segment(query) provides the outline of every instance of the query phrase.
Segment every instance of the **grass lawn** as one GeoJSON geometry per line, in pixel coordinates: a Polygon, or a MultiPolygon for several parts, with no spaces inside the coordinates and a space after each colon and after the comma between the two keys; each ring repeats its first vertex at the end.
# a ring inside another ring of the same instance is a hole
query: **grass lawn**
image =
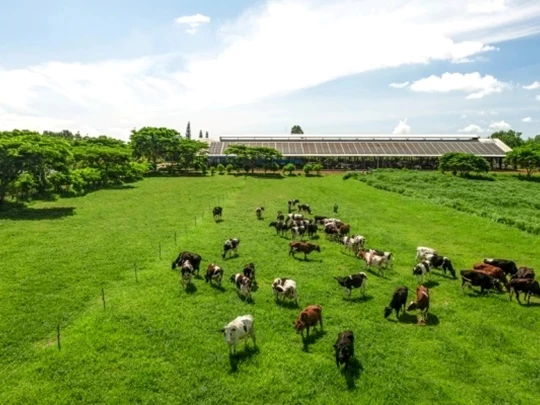
{"type": "Polygon", "coordinates": [[[206,178],[150,178],[125,189],[99,191],[80,198],[37,204],[23,215],[0,219],[0,404],[133,404],[339,404],[539,404],[538,389],[540,385],[540,301],[534,297],[530,306],[509,302],[507,294],[461,293],[459,281],[432,274],[430,325],[417,327],[415,313],[408,313],[400,322],[382,315],[397,285],[417,286],[411,272],[417,245],[429,246],[452,258],[457,271],[485,257],[513,258],[519,264],[540,269],[540,237],[426,200],[415,199],[337,176],[273,179],[218,175],[206,178]],[[349,301],[332,277],[362,271],[363,264],[320,236],[321,253],[313,252],[307,262],[288,257],[288,239],[280,238],[268,224],[278,209],[286,211],[286,201],[293,197],[310,204],[314,214],[329,215],[335,201],[340,205],[339,217],[351,224],[352,232],[367,237],[367,246],[394,251],[396,257],[395,268],[383,278],[368,272],[367,298],[361,300],[357,290],[349,301]],[[181,250],[192,250],[225,269],[224,291],[212,287],[201,279],[195,281],[196,290],[190,295],[180,288],[178,272],[170,270],[171,262],[181,250]],[[239,345],[239,356],[230,360],[224,339],[218,330],[236,316],[253,314],[258,347],[239,345]],[[325,332],[315,334],[306,348],[292,326],[300,309],[311,304],[321,304],[325,332]],[[335,366],[332,347],[339,331],[349,328],[355,332],[356,363],[351,373],[343,374],[335,366]],[[256,264],[259,287],[251,304],[240,300],[227,278],[252,260],[256,264]],[[276,305],[271,292],[271,281],[278,276],[296,279],[302,308],[276,305]],[[224,239],[240,237],[239,257],[221,261],[220,253],[224,239]],[[209,209],[219,202],[224,210],[223,222],[214,224],[209,209]],[[266,220],[257,222],[253,209],[264,204],[266,220]],[[57,325],[61,327],[61,351],[56,346],[57,325]],[[137,263],[138,283],[132,268],[137,263]],[[106,310],[100,296],[105,291],[106,310]],[[162,260],[157,257],[161,243],[162,260]]]}

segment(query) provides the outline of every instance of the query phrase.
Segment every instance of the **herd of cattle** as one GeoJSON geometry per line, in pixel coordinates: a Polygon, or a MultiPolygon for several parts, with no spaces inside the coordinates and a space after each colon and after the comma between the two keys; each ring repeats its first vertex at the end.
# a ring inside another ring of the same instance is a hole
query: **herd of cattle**
{"type": "MultiPolygon", "coordinates": [[[[312,219],[305,219],[304,214],[312,214],[309,204],[300,204],[298,199],[288,201],[288,215],[278,212],[276,220],[271,222],[269,226],[275,228],[278,235],[284,236],[290,231],[292,240],[289,244],[289,256],[299,252],[304,254],[304,261],[312,251],[321,252],[319,245],[304,241],[305,237],[314,238],[321,227],[327,239],[341,243],[344,249],[363,261],[366,269],[377,269],[382,276],[385,270],[393,268],[394,254],[388,251],[365,248],[366,238],[360,235],[350,235],[350,226],[339,219],[315,215],[312,219]],[[298,213],[291,213],[297,205],[298,213]]],[[[513,260],[486,258],[469,269],[460,271],[462,292],[465,286],[480,287],[482,295],[488,290],[496,290],[502,293],[504,287],[509,293],[511,301],[514,292],[520,305],[519,293],[524,293],[528,305],[532,294],[540,297],[540,286],[535,277],[534,269],[526,267],[518,267],[513,260]]],[[[390,303],[384,310],[384,317],[388,318],[393,310],[399,320],[401,311],[418,311],[420,324],[427,324],[430,301],[430,289],[423,284],[424,278],[428,277],[433,269],[439,269],[456,279],[456,274],[451,260],[430,247],[418,247],[416,253],[416,263],[412,269],[412,275],[417,278],[416,299],[407,305],[408,291],[407,286],[399,286],[394,292],[390,303]]],[[[236,353],[236,348],[239,341],[251,338],[255,346],[255,333],[252,314],[238,317],[221,329],[231,354],[236,353]]],[[[179,267],[181,284],[184,288],[191,283],[194,276],[198,276],[202,257],[194,252],[182,251],[172,263],[172,269],[179,267]]],[[[319,324],[321,331],[323,326],[321,305],[310,305],[301,311],[293,325],[297,333],[303,335],[305,329],[308,336],[311,328],[319,324]]],[[[347,370],[350,359],[354,356],[354,334],[350,329],[339,333],[334,348],[337,367],[344,364],[347,370]]],[[[256,281],[255,263],[249,263],[243,267],[243,272],[231,275],[229,279],[236,287],[237,292],[249,300],[256,281]]],[[[272,283],[272,290],[276,299],[293,301],[298,304],[297,282],[289,278],[275,278],[272,283]]],[[[365,295],[367,275],[364,271],[343,277],[333,277],[350,298],[353,289],[359,289],[365,295]]],[[[206,270],[205,281],[221,286],[224,275],[223,269],[215,263],[210,263],[206,270]]],[[[222,259],[233,254],[238,255],[239,238],[225,240],[221,254],[222,259]]],[[[214,207],[213,212],[215,220],[221,219],[223,211],[222,207],[214,207]]],[[[257,219],[262,219],[263,207],[257,207],[255,211],[257,219]]]]}

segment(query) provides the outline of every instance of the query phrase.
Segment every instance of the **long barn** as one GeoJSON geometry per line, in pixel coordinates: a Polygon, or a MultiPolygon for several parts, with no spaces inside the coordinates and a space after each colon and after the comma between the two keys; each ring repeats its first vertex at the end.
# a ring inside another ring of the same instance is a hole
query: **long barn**
{"type": "Polygon", "coordinates": [[[362,169],[386,167],[436,168],[438,157],[449,152],[460,152],[471,153],[486,158],[493,168],[501,168],[505,154],[512,150],[500,140],[483,138],[473,135],[229,135],[221,136],[219,141],[210,142],[209,160],[212,164],[225,162],[227,157],[225,152],[230,144],[276,148],[284,156],[280,163],[292,162],[299,166],[307,162],[321,162],[328,169],[362,169]]]}

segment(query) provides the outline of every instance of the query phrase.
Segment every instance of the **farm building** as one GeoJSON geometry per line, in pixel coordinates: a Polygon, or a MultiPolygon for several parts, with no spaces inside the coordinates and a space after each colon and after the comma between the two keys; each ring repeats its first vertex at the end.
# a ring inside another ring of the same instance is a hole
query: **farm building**
{"type": "Polygon", "coordinates": [[[220,137],[219,141],[210,142],[209,157],[210,164],[223,163],[228,159],[225,152],[230,144],[243,144],[253,147],[273,147],[282,153],[283,159],[278,162],[281,164],[291,162],[299,166],[307,162],[320,162],[328,169],[361,169],[384,168],[418,168],[433,169],[437,167],[438,157],[449,152],[460,152],[471,153],[486,158],[493,168],[502,168],[503,158],[511,149],[498,139],[488,139],[473,135],[229,135],[220,137]]]}

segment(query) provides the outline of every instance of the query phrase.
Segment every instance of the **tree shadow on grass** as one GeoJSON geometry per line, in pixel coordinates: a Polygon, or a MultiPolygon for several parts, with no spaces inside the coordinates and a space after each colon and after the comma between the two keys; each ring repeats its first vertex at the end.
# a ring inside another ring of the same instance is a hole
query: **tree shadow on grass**
{"type": "Polygon", "coordinates": [[[301,349],[305,352],[309,352],[309,345],[316,343],[316,342],[327,334],[327,332],[323,330],[317,329],[316,330],[311,332],[312,333],[308,336],[302,337],[303,349],[301,349]]]}
{"type": "Polygon", "coordinates": [[[229,361],[232,373],[238,372],[238,365],[250,358],[254,355],[260,352],[258,346],[252,347],[254,346],[245,346],[243,350],[239,351],[235,354],[229,355],[229,361]]]}
{"type": "Polygon", "coordinates": [[[360,377],[363,371],[363,367],[360,361],[354,356],[349,362],[348,368],[345,371],[345,368],[341,368],[340,372],[345,379],[348,390],[352,390],[356,389],[356,382],[360,377]]]}
{"type": "Polygon", "coordinates": [[[27,208],[11,209],[4,211],[0,211],[0,220],[13,220],[17,221],[32,220],[52,220],[59,219],[70,216],[73,216],[75,211],[75,207],[52,207],[50,208],[27,208]]]}
{"type": "Polygon", "coordinates": [[[250,177],[255,178],[266,179],[281,180],[285,178],[285,177],[280,174],[276,174],[272,173],[273,174],[267,173],[239,173],[235,174],[231,174],[235,177],[250,177]]]}

